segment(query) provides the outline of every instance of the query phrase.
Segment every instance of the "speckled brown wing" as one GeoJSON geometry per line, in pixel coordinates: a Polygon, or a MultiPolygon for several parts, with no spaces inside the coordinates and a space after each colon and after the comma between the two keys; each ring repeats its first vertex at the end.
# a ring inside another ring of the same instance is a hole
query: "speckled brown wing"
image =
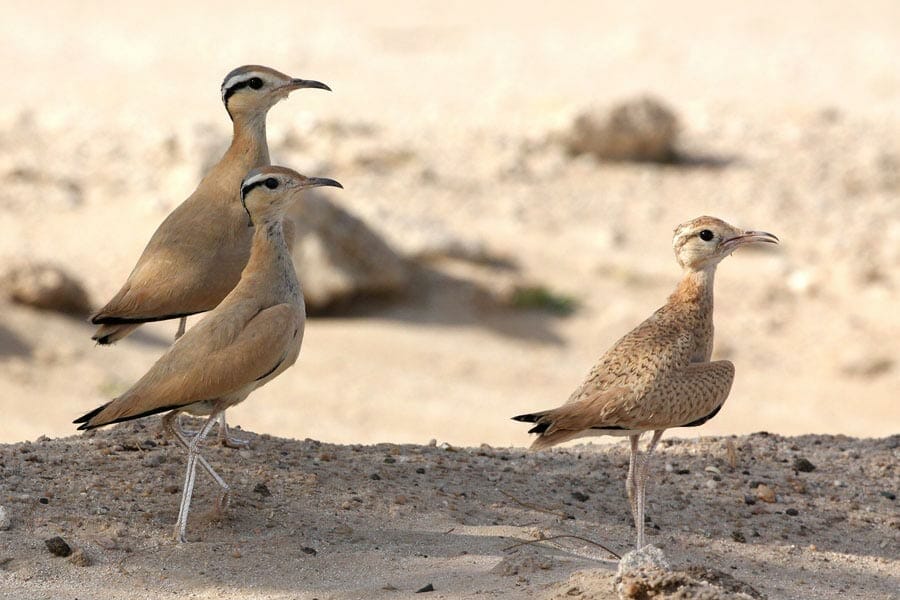
{"type": "Polygon", "coordinates": [[[683,367],[690,363],[690,357],[695,343],[691,331],[677,326],[662,309],[620,339],[604,354],[579,387],[570,396],[567,403],[589,400],[607,390],[615,388],[629,389],[631,398],[637,399],[653,387],[658,379],[665,378],[669,372],[683,367]]]}

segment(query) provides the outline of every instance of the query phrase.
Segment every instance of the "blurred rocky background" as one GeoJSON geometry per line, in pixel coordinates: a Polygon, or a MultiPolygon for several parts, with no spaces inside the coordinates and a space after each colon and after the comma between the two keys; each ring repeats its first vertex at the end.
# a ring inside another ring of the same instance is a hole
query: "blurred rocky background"
{"type": "Polygon", "coordinates": [[[361,2],[316,7],[315,27],[296,34],[307,10],[277,1],[279,12],[297,19],[262,20],[251,36],[240,13],[226,11],[210,22],[211,3],[194,3],[173,23],[165,1],[158,9],[34,5],[0,24],[4,73],[16,73],[0,106],[0,429],[1,442],[70,433],[70,418],[127,388],[168,346],[176,324],[150,325],[112,349],[94,347],[83,315],[115,293],[160,220],[188,195],[229,142],[230,125],[218,95],[221,77],[233,67],[253,62],[329,83],[334,94],[295,94],[271,111],[268,131],[273,162],[341,181],[346,190],[311,193],[290,215],[299,224],[294,256],[313,315],[298,366],[235,410],[231,421],[257,431],[341,442],[448,440],[460,444],[525,444],[528,437],[508,416],[562,402],[608,346],[662,304],[680,275],[670,247],[674,225],[704,213],[779,235],[780,247],[740,252],[724,263],[717,278],[716,356],[735,361],[738,377],[723,413],[697,433],[810,432],[880,436],[897,431],[900,381],[900,115],[900,9],[893,3],[872,1],[850,7],[841,2],[746,5],[726,10],[706,1],[673,6],[587,2],[522,11],[513,3],[491,3],[469,13],[404,1],[387,14],[361,2]]]}

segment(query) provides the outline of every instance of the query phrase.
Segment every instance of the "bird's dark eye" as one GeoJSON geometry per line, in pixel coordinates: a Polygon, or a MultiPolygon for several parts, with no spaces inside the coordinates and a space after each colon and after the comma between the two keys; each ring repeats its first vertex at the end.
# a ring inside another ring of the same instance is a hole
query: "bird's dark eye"
{"type": "Polygon", "coordinates": [[[257,77],[252,77],[248,82],[249,87],[255,90],[259,89],[263,86],[263,82],[261,78],[257,77]]]}
{"type": "Polygon", "coordinates": [[[279,185],[278,181],[274,178],[269,178],[265,180],[264,185],[269,189],[276,189],[279,185]]]}
{"type": "Polygon", "coordinates": [[[698,235],[699,235],[700,239],[704,241],[709,241],[713,239],[714,238],[714,234],[711,230],[705,229],[701,231],[700,231],[698,235]]]}

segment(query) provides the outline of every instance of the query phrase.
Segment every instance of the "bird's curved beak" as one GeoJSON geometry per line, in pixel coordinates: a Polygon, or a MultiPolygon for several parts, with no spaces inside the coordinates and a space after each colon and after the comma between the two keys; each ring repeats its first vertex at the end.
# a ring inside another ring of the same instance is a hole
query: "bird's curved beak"
{"type": "Polygon", "coordinates": [[[293,78],[288,82],[279,87],[279,91],[282,91],[286,94],[298,89],[312,88],[321,89],[329,91],[332,91],[329,86],[319,81],[293,78]]]}
{"type": "Polygon", "coordinates": [[[338,182],[332,179],[311,177],[307,179],[307,182],[301,187],[306,188],[329,186],[343,189],[343,186],[338,182]]]}
{"type": "Polygon", "coordinates": [[[738,235],[722,241],[722,248],[730,252],[741,246],[754,243],[770,243],[775,244],[779,243],[779,239],[773,234],[762,231],[750,231],[746,231],[738,235]]]}

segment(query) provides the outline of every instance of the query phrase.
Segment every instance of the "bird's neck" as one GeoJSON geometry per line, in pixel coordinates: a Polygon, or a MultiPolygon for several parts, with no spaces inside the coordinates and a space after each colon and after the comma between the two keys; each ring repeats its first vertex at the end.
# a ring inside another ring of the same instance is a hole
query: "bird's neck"
{"type": "Polygon", "coordinates": [[[272,301],[281,302],[296,301],[301,297],[300,286],[296,276],[288,245],[284,236],[283,215],[273,215],[267,218],[254,219],[255,227],[252,239],[250,257],[242,275],[242,281],[260,278],[275,284],[270,286],[272,301]]]}
{"type": "Polygon", "coordinates": [[[266,112],[247,115],[238,115],[233,118],[233,138],[230,146],[220,164],[225,163],[241,167],[243,171],[240,175],[241,179],[253,168],[270,164],[266,132],[266,112]]]}
{"type": "Polygon", "coordinates": [[[697,311],[711,316],[713,307],[713,295],[715,271],[715,265],[701,270],[687,270],[675,290],[669,298],[669,304],[679,306],[692,312],[697,311]]]}

